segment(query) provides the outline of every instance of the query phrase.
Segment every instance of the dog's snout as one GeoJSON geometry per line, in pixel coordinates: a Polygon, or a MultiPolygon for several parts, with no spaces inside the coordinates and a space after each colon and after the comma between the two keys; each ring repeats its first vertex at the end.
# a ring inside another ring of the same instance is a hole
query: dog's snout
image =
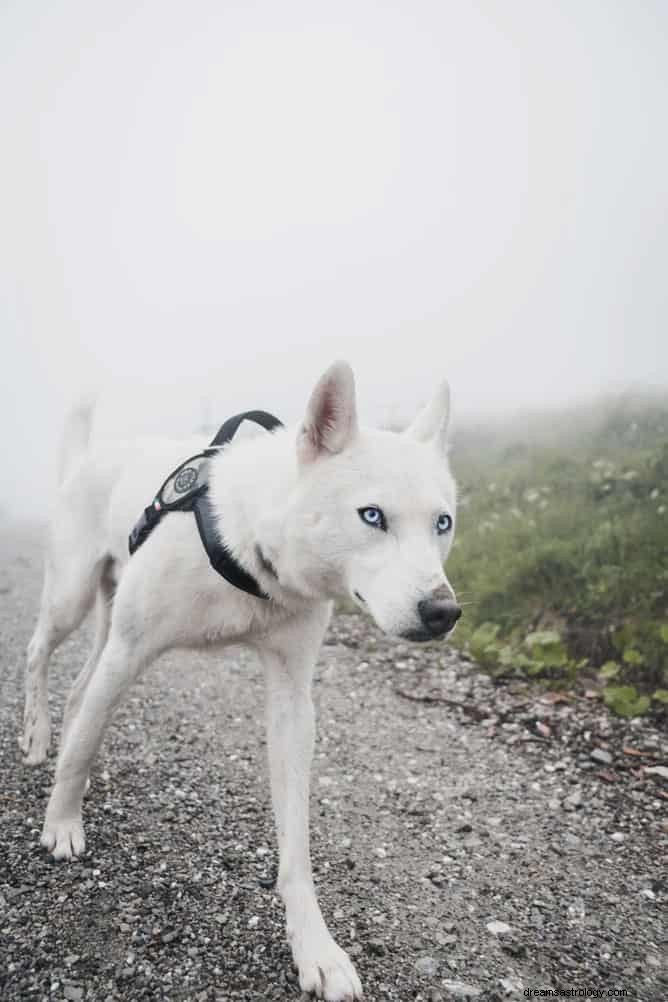
{"type": "Polygon", "coordinates": [[[422,600],[418,603],[418,611],[422,624],[429,634],[435,637],[441,636],[453,629],[462,612],[461,608],[451,599],[442,600],[430,598],[422,600]]]}

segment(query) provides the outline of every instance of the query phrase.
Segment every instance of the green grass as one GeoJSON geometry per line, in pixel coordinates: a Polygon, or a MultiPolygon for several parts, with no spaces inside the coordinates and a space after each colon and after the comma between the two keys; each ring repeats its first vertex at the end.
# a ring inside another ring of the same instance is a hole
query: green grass
{"type": "Polygon", "coordinates": [[[655,692],[660,702],[668,681],[668,404],[658,397],[626,396],[585,409],[514,419],[493,427],[465,427],[458,433],[451,463],[459,483],[458,529],[448,567],[448,575],[464,604],[465,613],[455,637],[494,672],[535,674],[554,680],[573,679],[578,672],[603,669],[602,678],[610,687],[605,700],[618,712],[643,712],[655,692]],[[614,689],[633,687],[615,696],[614,689]]]}

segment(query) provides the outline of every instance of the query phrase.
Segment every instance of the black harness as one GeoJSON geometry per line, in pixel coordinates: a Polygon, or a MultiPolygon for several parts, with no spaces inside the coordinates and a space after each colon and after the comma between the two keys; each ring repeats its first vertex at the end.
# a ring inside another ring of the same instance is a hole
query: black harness
{"type": "Polygon", "coordinates": [[[254,577],[241,567],[224,544],[217,529],[209,493],[209,461],[223,446],[232,440],[243,420],[251,420],[269,431],[282,426],[282,422],[272,415],[262,411],[248,411],[230,418],[223,424],[209,446],[201,453],[191,457],[174,470],[165,481],[130,533],[129,540],[129,550],[131,555],[139,548],[166,513],[174,511],[193,511],[201,539],[213,569],[234,586],[258,598],[269,599],[268,595],[262,590],[254,577]]]}

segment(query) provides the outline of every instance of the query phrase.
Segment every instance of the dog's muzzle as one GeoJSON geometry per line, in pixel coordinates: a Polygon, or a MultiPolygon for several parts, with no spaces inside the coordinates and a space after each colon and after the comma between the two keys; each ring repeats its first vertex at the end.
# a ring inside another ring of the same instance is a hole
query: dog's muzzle
{"type": "Polygon", "coordinates": [[[408,631],[402,634],[405,639],[417,641],[425,641],[442,638],[452,630],[462,614],[462,609],[452,599],[425,599],[418,602],[417,608],[421,623],[421,627],[417,629],[408,631]]]}

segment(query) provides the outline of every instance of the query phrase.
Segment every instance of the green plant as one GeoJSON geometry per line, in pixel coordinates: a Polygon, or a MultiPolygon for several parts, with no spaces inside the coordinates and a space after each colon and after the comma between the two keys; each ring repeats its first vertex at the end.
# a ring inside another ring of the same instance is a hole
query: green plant
{"type": "MultiPolygon", "coordinates": [[[[608,704],[616,713],[645,708],[645,693],[665,691],[668,680],[668,408],[663,400],[628,396],[542,419],[461,430],[452,461],[461,490],[457,533],[447,574],[467,605],[453,640],[495,673],[538,675],[548,680],[574,680],[584,668],[598,670],[598,678],[612,690],[632,687],[637,695],[610,696],[608,704]]],[[[651,705],[663,705],[660,696],[651,705]]]]}

